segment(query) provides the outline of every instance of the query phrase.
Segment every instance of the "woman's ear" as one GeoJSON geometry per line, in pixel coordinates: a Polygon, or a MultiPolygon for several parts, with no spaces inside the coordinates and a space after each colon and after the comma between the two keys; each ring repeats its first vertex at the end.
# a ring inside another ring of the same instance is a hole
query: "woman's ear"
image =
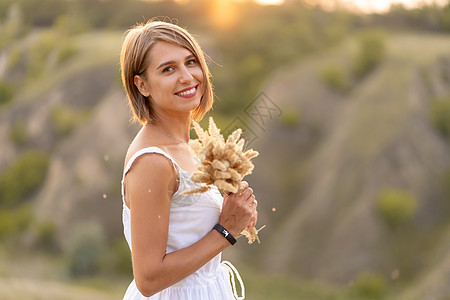
{"type": "Polygon", "coordinates": [[[143,96],[148,97],[149,97],[150,93],[149,92],[147,83],[141,76],[137,75],[135,75],[134,78],[134,83],[135,85],[143,96]]]}

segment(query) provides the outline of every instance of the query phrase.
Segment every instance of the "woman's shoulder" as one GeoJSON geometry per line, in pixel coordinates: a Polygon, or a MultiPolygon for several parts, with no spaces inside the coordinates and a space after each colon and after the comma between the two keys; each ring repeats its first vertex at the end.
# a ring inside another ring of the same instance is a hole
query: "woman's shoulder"
{"type": "Polygon", "coordinates": [[[130,161],[137,155],[145,153],[158,152],[160,153],[163,152],[163,154],[167,152],[166,146],[158,142],[158,140],[151,138],[142,135],[142,132],[139,132],[129,146],[127,152],[125,156],[124,164],[124,168],[126,168],[130,161]]]}
{"type": "MultiPolygon", "coordinates": [[[[130,145],[130,146],[125,157],[124,166],[125,172],[133,165],[137,163],[137,160],[141,161],[145,161],[147,166],[155,165],[162,166],[168,162],[172,162],[172,160],[167,153],[163,145],[153,144],[147,144],[143,145],[130,145]],[[149,154],[160,154],[158,155],[147,155],[149,154]]],[[[167,165],[171,165],[171,163],[167,165]]]]}
{"type": "MultiPolygon", "coordinates": [[[[168,187],[170,197],[178,188],[177,175],[178,174],[172,161],[170,158],[156,147],[148,146],[137,150],[130,147],[126,158],[122,183],[124,187],[123,193],[126,195],[125,190],[135,190],[133,192],[157,190],[152,188],[152,186],[164,186],[168,187]]],[[[129,203],[125,197],[126,206],[130,207],[129,203]]]]}

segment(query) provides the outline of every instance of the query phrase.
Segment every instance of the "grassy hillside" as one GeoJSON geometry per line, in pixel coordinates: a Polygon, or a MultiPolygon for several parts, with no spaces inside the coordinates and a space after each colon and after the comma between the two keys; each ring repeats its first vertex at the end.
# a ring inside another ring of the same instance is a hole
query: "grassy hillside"
{"type": "Polygon", "coordinates": [[[415,288],[405,294],[406,299],[421,299],[425,294],[439,299],[450,294],[445,276],[441,280],[437,274],[449,274],[448,259],[443,253],[436,262],[435,250],[444,247],[442,242],[448,234],[449,205],[442,181],[450,165],[449,142],[433,125],[430,108],[434,100],[450,93],[448,78],[450,71],[450,37],[443,35],[409,34],[392,34],[387,37],[386,55],[379,65],[361,79],[350,78],[358,45],[353,38],[331,51],[318,55],[295,67],[284,69],[267,82],[266,92],[283,109],[296,111],[302,120],[292,127],[281,117],[275,119],[261,137],[257,148],[261,150],[261,157],[270,158],[257,163],[256,172],[252,179],[261,201],[262,221],[271,224],[264,234],[267,246],[260,250],[262,259],[258,259],[266,270],[286,270],[310,278],[319,278],[352,285],[366,271],[374,272],[385,278],[387,288],[394,292],[410,284],[415,288]],[[411,195],[411,203],[418,201],[410,221],[390,226],[378,209],[380,198],[386,190],[405,191],[394,195],[411,195]],[[328,86],[320,74],[328,65],[336,65],[350,86],[344,91],[328,86]],[[425,278],[434,284],[415,285],[425,278]]]}

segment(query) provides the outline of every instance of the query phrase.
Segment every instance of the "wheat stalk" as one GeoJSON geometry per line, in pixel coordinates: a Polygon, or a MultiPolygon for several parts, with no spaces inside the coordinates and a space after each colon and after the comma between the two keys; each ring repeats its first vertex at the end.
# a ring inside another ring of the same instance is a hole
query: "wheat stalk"
{"type": "MultiPolygon", "coordinates": [[[[241,136],[243,130],[239,128],[229,135],[226,141],[214,121],[210,116],[208,130],[203,130],[197,122],[193,121],[192,124],[198,138],[190,141],[190,147],[202,164],[198,167],[198,172],[194,173],[191,179],[195,182],[207,184],[191,190],[184,191],[183,194],[203,193],[210,189],[209,185],[214,185],[219,189],[228,194],[237,192],[241,187],[241,183],[244,176],[252,173],[254,166],[250,159],[258,156],[258,152],[251,149],[243,151],[245,140],[241,136]]],[[[256,239],[259,243],[258,233],[262,228],[257,230],[253,227],[250,231],[246,229],[240,234],[247,237],[250,245],[256,239]]]]}

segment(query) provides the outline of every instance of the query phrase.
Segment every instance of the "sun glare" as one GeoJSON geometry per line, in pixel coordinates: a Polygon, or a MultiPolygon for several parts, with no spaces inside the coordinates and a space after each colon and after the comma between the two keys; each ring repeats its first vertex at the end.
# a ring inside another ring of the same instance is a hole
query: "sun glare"
{"type": "Polygon", "coordinates": [[[219,28],[226,29],[233,25],[236,18],[236,11],[232,1],[226,0],[213,0],[209,2],[211,15],[210,16],[214,24],[219,28]]]}
{"type": "Polygon", "coordinates": [[[393,4],[400,4],[409,9],[419,7],[426,4],[431,4],[435,3],[436,5],[443,6],[447,4],[449,0],[338,0],[334,1],[324,0],[304,0],[305,4],[312,7],[318,5],[322,6],[326,10],[333,10],[340,6],[356,11],[367,13],[371,13],[376,12],[380,13],[387,12],[393,4]]]}
{"type": "Polygon", "coordinates": [[[280,5],[284,4],[285,0],[253,0],[257,3],[261,5],[280,5]]]}
{"type": "Polygon", "coordinates": [[[348,2],[347,3],[354,7],[359,9],[364,12],[387,12],[393,4],[402,4],[404,7],[409,9],[421,6],[421,5],[434,3],[438,5],[445,5],[447,2],[447,0],[378,0],[374,1],[366,0],[347,0],[342,3],[348,2]]]}

